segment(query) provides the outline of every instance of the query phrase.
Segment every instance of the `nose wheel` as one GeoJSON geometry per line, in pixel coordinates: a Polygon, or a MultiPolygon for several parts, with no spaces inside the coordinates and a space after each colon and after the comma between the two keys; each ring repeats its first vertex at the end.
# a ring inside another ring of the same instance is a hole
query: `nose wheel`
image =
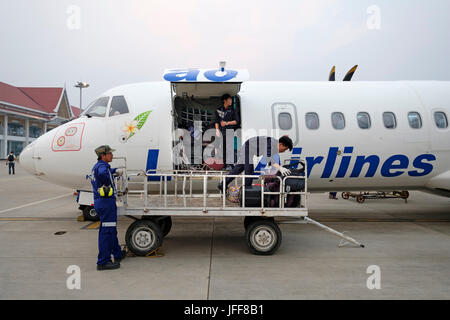
{"type": "Polygon", "coordinates": [[[95,210],[93,206],[85,206],[83,209],[83,215],[85,220],[90,221],[99,221],[100,219],[99,215],[98,214],[95,210]]]}

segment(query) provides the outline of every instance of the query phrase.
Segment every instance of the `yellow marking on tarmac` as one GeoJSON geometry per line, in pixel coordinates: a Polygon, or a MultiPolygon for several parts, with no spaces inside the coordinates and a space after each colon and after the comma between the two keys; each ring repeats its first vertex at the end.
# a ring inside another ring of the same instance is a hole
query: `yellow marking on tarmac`
{"type": "Polygon", "coordinates": [[[93,223],[87,226],[86,229],[98,229],[100,225],[100,221],[93,223]]]}

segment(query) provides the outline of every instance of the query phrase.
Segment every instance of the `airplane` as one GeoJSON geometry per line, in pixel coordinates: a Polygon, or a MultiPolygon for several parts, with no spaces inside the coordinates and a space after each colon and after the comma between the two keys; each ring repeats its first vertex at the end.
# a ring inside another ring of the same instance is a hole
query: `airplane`
{"type": "MultiPolygon", "coordinates": [[[[214,120],[214,112],[219,105],[221,94],[228,93],[233,96],[233,105],[240,113],[240,130],[238,144],[255,135],[289,136],[294,141],[294,150],[281,155],[282,160],[300,158],[305,160],[308,168],[308,192],[342,191],[421,190],[450,198],[450,132],[448,120],[450,115],[450,81],[429,81],[349,82],[356,68],[352,68],[343,81],[335,81],[334,67],[327,82],[291,81],[249,81],[249,71],[226,69],[222,63],[220,69],[169,69],[164,72],[164,81],[138,83],[119,86],[104,92],[77,118],[46,133],[25,148],[20,155],[20,162],[24,169],[42,180],[88,193],[91,187],[88,177],[96,161],[95,148],[107,144],[116,150],[114,157],[126,157],[128,168],[139,170],[172,170],[180,166],[173,148],[180,142],[177,130],[185,130],[193,136],[206,133],[214,120]]],[[[202,164],[205,159],[201,151],[183,163],[202,164]]],[[[80,201],[80,208],[91,210],[92,194],[84,204],[80,201]]]]}

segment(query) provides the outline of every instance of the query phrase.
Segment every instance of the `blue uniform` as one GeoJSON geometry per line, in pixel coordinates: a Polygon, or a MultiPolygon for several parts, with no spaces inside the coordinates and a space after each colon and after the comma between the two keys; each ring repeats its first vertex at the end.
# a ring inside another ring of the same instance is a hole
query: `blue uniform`
{"type": "Polygon", "coordinates": [[[91,180],[94,196],[94,210],[98,213],[101,222],[100,225],[98,242],[99,252],[97,264],[102,265],[111,261],[111,255],[113,255],[115,260],[120,259],[122,255],[121,249],[117,237],[117,217],[116,194],[116,189],[112,175],[115,173],[116,169],[111,169],[110,165],[106,162],[99,160],[92,169],[92,176],[91,180]],[[97,189],[103,186],[111,186],[114,190],[112,197],[101,197],[97,189]]]}

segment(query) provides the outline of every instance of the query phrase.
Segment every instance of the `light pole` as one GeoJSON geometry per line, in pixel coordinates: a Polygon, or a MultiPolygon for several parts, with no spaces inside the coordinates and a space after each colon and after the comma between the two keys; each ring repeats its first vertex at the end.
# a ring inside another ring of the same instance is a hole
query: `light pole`
{"type": "Polygon", "coordinates": [[[80,90],[80,114],[81,114],[83,110],[82,105],[82,89],[84,88],[88,88],[89,86],[90,85],[85,82],[78,81],[76,85],[73,87],[79,88],[80,90]]]}

